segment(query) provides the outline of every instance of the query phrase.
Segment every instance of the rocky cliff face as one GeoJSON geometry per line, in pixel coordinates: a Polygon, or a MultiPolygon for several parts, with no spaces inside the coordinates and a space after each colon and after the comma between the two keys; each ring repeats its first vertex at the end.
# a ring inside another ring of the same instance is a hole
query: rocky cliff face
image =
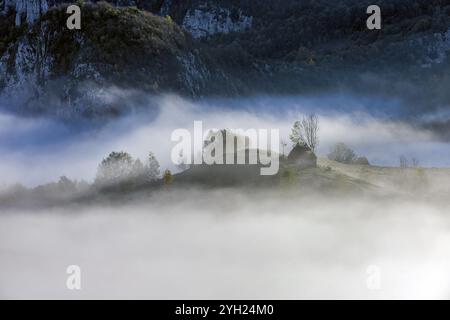
{"type": "MultiPolygon", "coordinates": [[[[70,3],[73,1],[57,0],[3,0],[3,3],[0,2],[0,10],[6,13],[13,9],[16,15],[15,20],[16,27],[25,23],[32,24],[37,20],[51,8],[63,3],[70,3]]],[[[164,0],[107,0],[105,1],[119,7],[135,7],[151,11],[156,11],[161,5],[164,0]]],[[[99,0],[93,0],[88,2],[96,3],[99,0]]]]}
{"type": "Polygon", "coordinates": [[[252,27],[252,17],[243,14],[242,10],[238,9],[236,13],[233,17],[231,10],[217,6],[212,8],[205,5],[195,9],[189,9],[184,18],[181,26],[190,33],[195,38],[199,38],[217,34],[227,34],[231,32],[243,32],[252,27]]]}
{"type": "MultiPolygon", "coordinates": [[[[15,17],[15,22],[16,26],[20,26],[25,21],[30,24],[34,23],[43,14],[48,11],[49,5],[48,0],[5,0],[3,9],[6,13],[11,10],[14,10],[16,14],[15,17]]],[[[50,0],[51,4],[53,4],[54,0],[50,0]]]]}
{"type": "Polygon", "coordinates": [[[217,34],[240,33],[245,31],[252,27],[253,17],[246,12],[238,3],[231,1],[216,1],[194,0],[187,1],[173,0],[162,0],[161,8],[158,13],[164,16],[169,15],[188,32],[195,38],[202,38],[217,34]]]}
{"type": "MultiPolygon", "coordinates": [[[[252,17],[245,15],[241,9],[237,7],[228,8],[206,1],[199,2],[192,6],[185,12],[181,22],[182,27],[194,37],[199,38],[215,34],[235,32],[243,32],[252,26],[252,17]]],[[[15,25],[19,26],[25,23],[31,24],[36,21],[52,7],[64,2],[63,0],[4,0],[2,11],[6,13],[12,10],[15,12],[15,25]]],[[[157,1],[147,0],[142,1],[136,0],[109,0],[110,3],[119,7],[136,7],[157,13],[163,16],[168,16],[172,12],[179,9],[180,4],[171,0],[161,0],[157,1]]],[[[91,2],[98,2],[95,0],[91,2]]]]}
{"type": "Polygon", "coordinates": [[[25,113],[44,112],[67,118],[79,115],[88,117],[119,114],[126,111],[124,106],[119,106],[107,97],[111,92],[126,92],[128,98],[143,91],[148,94],[173,91],[190,96],[198,96],[207,92],[210,84],[219,80],[221,73],[196,49],[188,36],[175,24],[169,19],[147,14],[132,8],[119,9],[105,4],[83,6],[83,29],[78,31],[71,31],[64,28],[66,16],[64,7],[53,9],[28,27],[22,30],[22,34],[10,44],[0,58],[0,89],[9,101],[16,101],[14,108],[21,108],[25,113]]]}

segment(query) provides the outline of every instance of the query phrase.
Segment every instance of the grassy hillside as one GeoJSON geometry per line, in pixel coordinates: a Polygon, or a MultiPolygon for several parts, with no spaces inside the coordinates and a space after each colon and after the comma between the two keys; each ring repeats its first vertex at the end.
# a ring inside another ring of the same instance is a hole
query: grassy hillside
{"type": "Polygon", "coordinates": [[[275,192],[293,190],[301,192],[312,192],[344,194],[360,194],[367,192],[376,191],[378,187],[360,177],[349,175],[344,172],[320,165],[315,168],[309,168],[303,169],[294,164],[290,164],[282,160],[277,174],[272,176],[264,176],[260,174],[261,165],[198,165],[193,167],[174,176],[173,187],[188,188],[194,187],[207,188],[248,188],[248,190],[263,188],[267,188],[275,192]]]}
{"type": "Polygon", "coordinates": [[[413,194],[427,196],[444,196],[450,193],[450,169],[428,168],[409,168],[385,167],[366,165],[353,165],[344,164],[319,157],[317,168],[302,169],[297,166],[281,161],[279,173],[274,176],[260,176],[259,166],[220,165],[214,166],[197,166],[174,176],[173,186],[188,187],[237,187],[258,188],[267,188],[275,190],[296,190],[302,192],[334,193],[343,195],[348,194],[362,194],[367,193],[407,195],[413,194]]]}
{"type": "Polygon", "coordinates": [[[47,207],[75,205],[80,203],[89,204],[133,202],[137,199],[150,199],[161,192],[167,192],[176,198],[177,191],[199,191],[224,190],[237,191],[243,198],[263,190],[269,197],[306,198],[320,195],[332,198],[357,199],[368,197],[375,197],[379,199],[395,197],[407,201],[412,198],[433,201],[446,201],[450,192],[450,169],[381,167],[366,165],[349,165],[319,158],[317,167],[302,169],[295,165],[282,162],[278,174],[273,176],[260,176],[260,166],[224,165],[209,166],[205,165],[195,166],[173,176],[169,185],[162,179],[147,183],[139,183],[135,184],[131,181],[124,184],[102,188],[97,185],[70,181],[66,177],[57,182],[29,189],[19,185],[0,191],[0,207],[47,207]]]}
{"type": "Polygon", "coordinates": [[[349,177],[361,180],[378,188],[387,192],[408,194],[411,193],[417,193],[431,195],[446,195],[450,193],[450,169],[444,168],[409,168],[387,167],[360,165],[352,165],[344,164],[322,158],[318,159],[318,165],[349,177]]]}

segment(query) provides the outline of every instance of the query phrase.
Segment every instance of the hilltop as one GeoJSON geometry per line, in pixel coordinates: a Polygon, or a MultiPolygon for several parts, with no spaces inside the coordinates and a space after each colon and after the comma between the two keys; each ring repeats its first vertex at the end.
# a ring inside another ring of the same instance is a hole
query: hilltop
{"type": "Polygon", "coordinates": [[[164,178],[149,182],[139,183],[130,181],[116,186],[100,187],[99,185],[82,182],[71,181],[64,177],[58,182],[29,189],[19,185],[2,192],[0,198],[0,207],[53,207],[79,205],[92,205],[110,203],[120,204],[137,201],[148,201],[162,193],[168,193],[175,197],[179,193],[194,191],[204,192],[226,190],[237,190],[244,196],[260,192],[270,193],[272,197],[292,197],[305,198],[318,195],[334,198],[369,197],[385,198],[396,197],[403,199],[416,198],[439,200],[445,200],[450,190],[448,183],[450,176],[450,169],[416,168],[400,168],[365,165],[344,164],[319,157],[318,166],[304,169],[282,160],[278,174],[271,176],[260,176],[259,165],[198,165],[173,175],[168,183],[164,178]]]}

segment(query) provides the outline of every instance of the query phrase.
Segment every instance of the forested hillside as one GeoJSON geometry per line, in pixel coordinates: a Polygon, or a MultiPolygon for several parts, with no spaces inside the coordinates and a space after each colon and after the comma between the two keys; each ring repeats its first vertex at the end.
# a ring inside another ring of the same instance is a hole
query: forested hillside
{"type": "MultiPolygon", "coordinates": [[[[2,4],[3,12],[0,21],[0,87],[8,96],[16,96],[15,91],[28,92],[25,101],[48,101],[48,94],[55,105],[70,104],[64,111],[71,110],[89,117],[96,114],[118,114],[117,106],[100,107],[104,103],[95,99],[86,103],[85,98],[94,96],[93,89],[104,89],[112,86],[154,94],[172,92],[191,97],[214,95],[227,96],[265,94],[299,94],[323,92],[329,90],[362,93],[394,97],[406,102],[415,110],[437,108],[450,102],[449,84],[450,16],[450,0],[378,1],[382,16],[382,30],[368,30],[366,26],[367,7],[372,1],[342,0],[333,2],[322,0],[288,1],[276,2],[265,0],[217,0],[211,1],[151,0],[111,2],[118,7],[103,3],[79,3],[82,8],[83,29],[72,31],[65,28],[65,4],[58,5],[59,1],[40,0],[41,6],[48,6],[48,10],[37,16],[27,17],[32,11],[16,12],[34,4],[25,0],[11,0],[2,4]]],[[[43,112],[40,106],[33,106],[32,111],[43,112]]],[[[18,104],[22,107],[26,104],[22,99],[18,104]]]]}

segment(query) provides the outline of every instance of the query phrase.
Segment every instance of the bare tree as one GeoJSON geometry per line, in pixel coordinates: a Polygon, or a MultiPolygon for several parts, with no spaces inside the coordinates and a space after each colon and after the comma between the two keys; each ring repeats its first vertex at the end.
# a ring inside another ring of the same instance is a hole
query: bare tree
{"type": "Polygon", "coordinates": [[[408,168],[409,165],[408,160],[406,157],[407,156],[401,155],[399,159],[400,164],[400,168],[408,168]]]}
{"type": "Polygon", "coordinates": [[[282,146],[282,156],[285,157],[285,148],[287,145],[287,144],[284,139],[281,139],[280,142],[281,148],[282,146]]]}
{"type": "Polygon", "coordinates": [[[312,114],[303,117],[302,121],[297,121],[294,123],[290,137],[290,139],[294,145],[294,146],[299,143],[307,145],[310,149],[314,152],[319,143],[318,133],[319,129],[319,120],[317,114],[312,114]]]}

